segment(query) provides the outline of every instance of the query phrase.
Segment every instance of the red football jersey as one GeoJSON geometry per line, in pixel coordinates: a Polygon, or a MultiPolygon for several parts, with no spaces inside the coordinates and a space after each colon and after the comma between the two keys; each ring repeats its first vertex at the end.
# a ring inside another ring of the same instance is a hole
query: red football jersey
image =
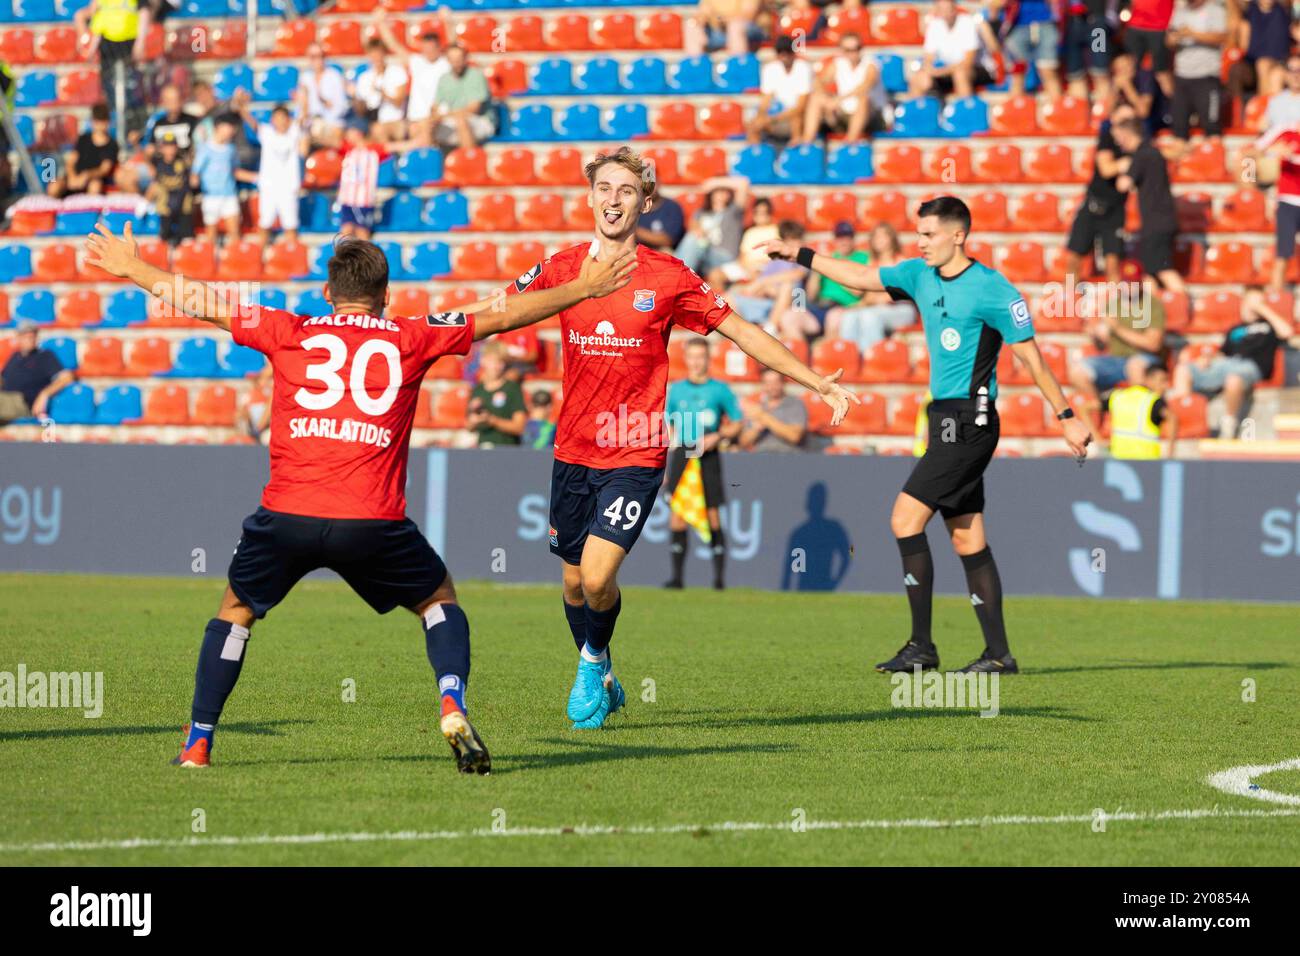
{"type": "Polygon", "coordinates": [[[266,307],[241,309],[231,322],[234,341],[267,354],[275,376],[270,425],[271,478],[264,490],[261,504],[271,511],[325,518],[403,519],[406,511],[405,490],[409,443],[421,382],[430,364],[445,354],[466,355],[474,339],[473,317],[457,312],[405,317],[381,317],[359,314],[310,317],[266,307]]]}
{"type": "MultiPolygon", "coordinates": [[[[637,248],[637,263],[629,284],[605,298],[585,300],[560,313],[563,347],[563,397],[556,433],[554,453],[559,461],[601,469],[630,466],[663,467],[669,438],[663,422],[669,362],[667,346],[673,324],[706,336],[731,312],[730,306],[695,273],[674,256],[642,246],[637,248]]],[[[560,251],[518,278],[507,290],[512,293],[561,285],[576,277],[592,245],[585,243],[560,251]]]]}

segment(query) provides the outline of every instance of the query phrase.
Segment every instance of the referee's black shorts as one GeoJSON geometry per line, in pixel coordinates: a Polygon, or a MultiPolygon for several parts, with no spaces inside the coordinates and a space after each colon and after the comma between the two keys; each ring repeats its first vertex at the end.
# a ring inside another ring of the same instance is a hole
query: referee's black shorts
{"type": "Polygon", "coordinates": [[[983,512],[985,503],[983,474],[993,455],[999,441],[1000,425],[996,410],[989,407],[987,425],[976,425],[975,403],[967,401],[937,401],[930,405],[927,451],[919,460],[902,490],[941,514],[945,520],[962,515],[983,512]]]}
{"type": "MultiPolygon", "coordinates": [[[[720,507],[725,503],[724,485],[722,475],[720,454],[716,449],[705,453],[699,458],[706,505],[709,509],[720,507]]],[[[676,447],[671,450],[668,461],[666,490],[670,497],[675,490],[685,468],[687,460],[684,447],[676,447]]]]}

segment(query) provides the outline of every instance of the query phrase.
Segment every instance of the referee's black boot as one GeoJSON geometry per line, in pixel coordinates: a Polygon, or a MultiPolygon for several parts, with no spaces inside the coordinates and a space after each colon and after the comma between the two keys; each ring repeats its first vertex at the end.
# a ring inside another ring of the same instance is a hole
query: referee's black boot
{"type": "Polygon", "coordinates": [[[912,671],[918,667],[922,670],[939,669],[939,659],[936,647],[932,644],[922,645],[910,639],[896,654],[892,659],[875,665],[875,670],[882,673],[912,671]]]}
{"type": "Polygon", "coordinates": [[[1017,662],[1013,656],[1008,654],[1000,658],[990,656],[986,648],[984,653],[974,661],[960,669],[957,673],[990,673],[1013,674],[1019,673],[1017,662]]]}

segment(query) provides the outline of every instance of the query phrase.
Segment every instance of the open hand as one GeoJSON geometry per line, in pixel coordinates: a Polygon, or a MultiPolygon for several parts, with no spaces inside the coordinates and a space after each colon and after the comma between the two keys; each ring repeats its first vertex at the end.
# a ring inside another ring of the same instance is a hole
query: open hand
{"type": "Polygon", "coordinates": [[[107,226],[101,222],[96,227],[98,234],[93,233],[88,236],[86,241],[84,261],[86,265],[95,266],[116,277],[125,277],[135,263],[139,261],[138,245],[134,237],[131,222],[127,221],[122,238],[114,236],[107,226]]]}
{"type": "Polygon", "coordinates": [[[796,261],[800,246],[796,241],[775,239],[760,244],[756,247],[756,251],[767,255],[772,259],[791,261],[796,261]]]}
{"type": "Polygon", "coordinates": [[[838,369],[833,373],[821,379],[817,389],[822,401],[832,409],[832,425],[836,426],[840,424],[848,413],[850,402],[861,406],[861,402],[857,395],[838,384],[839,379],[843,376],[843,369],[838,369]]]}
{"type": "Polygon", "coordinates": [[[585,258],[580,270],[579,279],[584,285],[588,298],[602,298],[627,285],[636,266],[636,250],[629,250],[610,260],[602,261],[590,256],[585,258]]]}

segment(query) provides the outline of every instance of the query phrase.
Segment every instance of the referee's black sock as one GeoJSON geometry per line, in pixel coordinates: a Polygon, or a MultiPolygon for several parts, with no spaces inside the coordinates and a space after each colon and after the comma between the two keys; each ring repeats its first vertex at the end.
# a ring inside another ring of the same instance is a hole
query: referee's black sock
{"type": "Polygon", "coordinates": [[[965,570],[973,607],[982,629],[988,654],[993,657],[1002,658],[1009,654],[1002,609],[1002,589],[996,564],[990,549],[986,546],[983,550],[971,555],[962,555],[961,559],[965,570]]]}
{"type": "Polygon", "coordinates": [[[686,556],[688,540],[688,532],[685,528],[679,531],[673,531],[670,545],[671,557],[671,581],[680,584],[683,580],[683,569],[686,556]]]}
{"type": "Polygon", "coordinates": [[[726,553],[726,546],[724,533],[721,528],[711,529],[712,545],[712,557],[714,572],[714,588],[721,589],[724,585],[724,576],[726,553]]]}
{"type": "Polygon", "coordinates": [[[911,640],[922,646],[932,646],[931,627],[931,617],[933,582],[933,562],[925,531],[918,534],[897,539],[904,572],[904,581],[912,615],[912,625],[911,640]]]}

